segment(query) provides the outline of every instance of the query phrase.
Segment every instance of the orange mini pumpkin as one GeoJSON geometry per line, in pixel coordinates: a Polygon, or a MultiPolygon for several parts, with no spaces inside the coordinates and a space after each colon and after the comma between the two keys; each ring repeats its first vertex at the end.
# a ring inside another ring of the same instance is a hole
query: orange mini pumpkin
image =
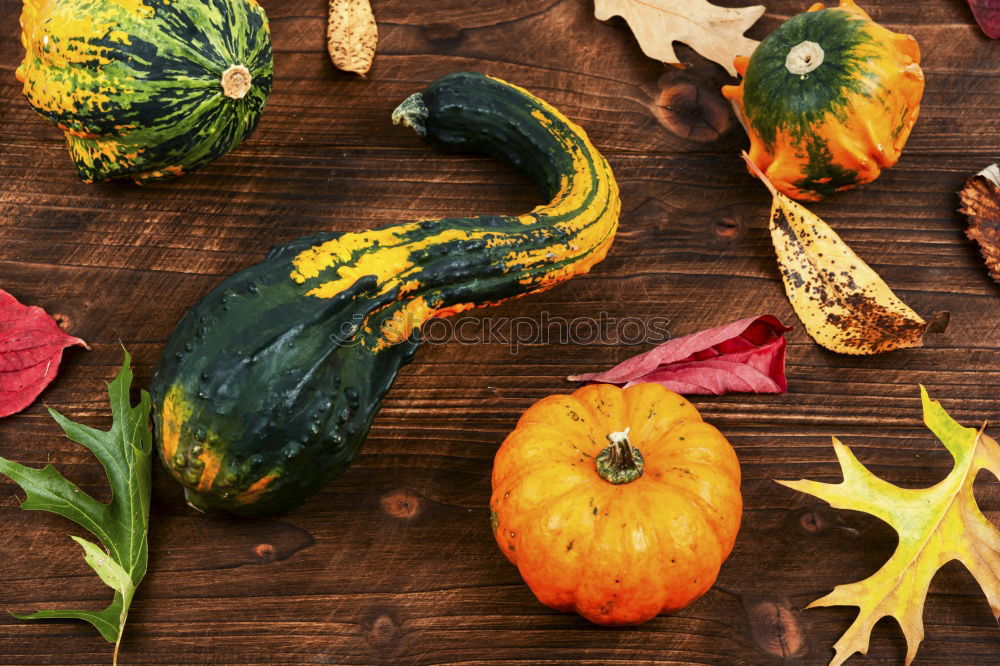
{"type": "Polygon", "coordinates": [[[570,394],[544,397],[526,411],[496,454],[492,479],[491,519],[497,543],[541,602],[557,610],[577,612],[594,623],[612,625],[636,624],[687,605],[710,589],[733,546],[741,519],[740,470],[735,452],[718,430],[704,421],[687,399],[657,384],[643,383],[623,389],[607,384],[588,385],[570,394]]]}
{"type": "Polygon", "coordinates": [[[744,79],[738,86],[723,86],[723,95],[731,101],[751,140],[750,160],[762,170],[778,190],[795,199],[815,201],[827,195],[875,180],[883,169],[895,165],[919,113],[924,84],[918,44],[911,35],[894,33],[876,23],[851,0],[841,0],[839,7],[824,8],[820,2],[782,24],[758,46],[750,58],[738,57],[733,64],[744,79]]]}

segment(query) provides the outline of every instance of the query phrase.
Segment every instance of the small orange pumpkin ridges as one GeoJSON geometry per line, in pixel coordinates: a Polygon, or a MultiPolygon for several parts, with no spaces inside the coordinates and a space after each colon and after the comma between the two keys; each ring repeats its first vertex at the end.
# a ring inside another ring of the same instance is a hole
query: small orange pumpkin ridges
{"type": "Polygon", "coordinates": [[[492,477],[491,522],[499,546],[540,602],[560,611],[576,612],[597,625],[625,625],[642,623],[661,613],[679,610],[704,594],[713,584],[734,543],[741,521],[740,468],[735,452],[722,434],[704,421],[687,399],[657,384],[642,383],[623,389],[607,384],[589,384],[568,395],[550,395],[529,407],[496,453],[492,477]]]}
{"type": "Polygon", "coordinates": [[[817,201],[833,193],[875,180],[883,169],[895,165],[917,119],[924,88],[919,45],[911,35],[894,33],[878,24],[852,0],[841,0],[839,6],[826,8],[820,2],[786,21],[760,43],[750,58],[738,57],[733,64],[744,79],[737,85],[723,86],[722,93],[732,104],[751,140],[750,158],[779,191],[796,200],[817,201]]]}

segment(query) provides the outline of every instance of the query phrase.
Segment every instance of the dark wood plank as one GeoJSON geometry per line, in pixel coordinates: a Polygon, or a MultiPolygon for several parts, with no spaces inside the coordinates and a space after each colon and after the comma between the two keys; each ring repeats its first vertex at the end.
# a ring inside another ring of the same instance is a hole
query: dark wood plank
{"type": "MultiPolygon", "coordinates": [[[[70,349],[60,376],[32,408],[0,422],[0,454],[35,466],[51,461],[88,492],[107,499],[100,465],[59,433],[42,403],[98,428],[110,423],[104,387],[120,361],[120,341],[135,355],[137,385],[147,385],[165,338],[180,315],[224,276],[259,260],[272,244],[319,230],[360,228],[424,216],[525,210],[539,202],[535,188],[522,174],[485,158],[436,154],[387,119],[394,105],[435,77],[458,68],[484,70],[535,90],[584,126],[615,168],[624,204],[620,234],[607,260],[588,275],[540,295],[468,315],[468,330],[485,331],[502,319],[561,317],[570,322],[605,312],[605,331],[589,345],[561,344],[557,337],[425,345],[393,386],[357,464],[302,508],[281,519],[259,522],[197,515],[183,504],[180,488],[158,471],[155,478],[150,571],[132,611],[121,662],[131,664],[342,663],[346,664],[583,663],[823,664],[854,615],[851,608],[801,610],[835,585],[868,576],[891,554],[897,540],[891,528],[863,514],[835,510],[772,483],[774,478],[838,479],[829,437],[835,433],[878,475],[910,488],[934,484],[949,471],[949,455],[919,423],[918,382],[966,424],[1000,415],[1000,292],[965,239],[954,193],[967,177],[1000,154],[1000,80],[996,46],[981,35],[963,1],[866,2],[874,17],[921,40],[928,83],[920,119],[900,164],[872,184],[813,207],[920,313],[951,310],[952,325],[921,348],[870,358],[841,357],[819,349],[799,327],[789,334],[788,395],[697,398],[694,404],[733,441],[744,471],[745,524],[715,588],[688,609],[632,629],[603,630],[539,605],[491,540],[487,514],[492,456],[521,411],[543,395],[572,388],[565,375],[611,365],[652,344],[626,344],[609,320],[663,318],[672,336],[765,311],[797,324],[783,293],[766,227],[767,195],[745,172],[736,153],[746,141],[718,93],[726,73],[682,46],[689,68],[677,71],[643,57],[623,21],[596,22],[589,0],[495,3],[374,1],[382,36],[374,71],[367,82],[333,71],[324,52],[325,1],[262,0],[271,20],[277,67],[275,89],[260,127],[243,146],[200,172],[170,183],[85,185],[76,180],[58,133],[25,105],[12,75],[18,61],[16,0],[0,0],[0,154],[0,287],[63,316],[68,330],[89,340],[93,350],[70,349]],[[698,90],[697,104],[665,110],[662,95],[680,89],[698,90]],[[691,111],[711,121],[691,129],[691,111]]],[[[53,604],[99,606],[109,597],[65,535],[74,529],[56,516],[17,510],[21,492],[0,481],[0,603],[15,612],[53,604]]],[[[926,636],[915,663],[994,663],[1000,636],[985,599],[968,573],[952,563],[935,578],[925,614],[926,636]]],[[[108,664],[111,649],[87,626],[69,623],[26,624],[0,612],[0,661],[12,664],[108,664]]],[[[870,658],[899,663],[906,648],[895,624],[882,621],[873,635],[870,658]]],[[[751,34],[760,38],[806,3],[774,0],[751,34]]],[[[986,515],[1000,517],[1000,483],[982,477],[976,491],[986,515]]]]}

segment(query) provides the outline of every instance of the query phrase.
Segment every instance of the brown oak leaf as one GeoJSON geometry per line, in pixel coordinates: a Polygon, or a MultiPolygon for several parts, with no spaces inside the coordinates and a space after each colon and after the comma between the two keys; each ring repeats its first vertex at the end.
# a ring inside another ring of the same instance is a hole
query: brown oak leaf
{"type": "Polygon", "coordinates": [[[969,224],[966,234],[969,239],[976,241],[979,245],[988,270],[995,281],[1000,282],[1000,166],[993,164],[969,179],[959,194],[962,204],[960,211],[968,217],[969,224]]]}

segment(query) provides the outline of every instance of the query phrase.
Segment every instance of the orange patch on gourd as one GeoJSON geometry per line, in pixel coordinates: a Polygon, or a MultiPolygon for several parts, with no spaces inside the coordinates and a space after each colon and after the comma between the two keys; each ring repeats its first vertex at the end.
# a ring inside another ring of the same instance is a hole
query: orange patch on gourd
{"type": "Polygon", "coordinates": [[[211,487],[221,467],[221,460],[215,452],[206,448],[198,457],[201,462],[205,464],[196,489],[199,492],[207,492],[211,487]]]}
{"type": "Polygon", "coordinates": [[[184,399],[182,390],[179,385],[175,385],[170,388],[165,398],[161,412],[160,437],[160,447],[162,456],[165,461],[170,461],[176,453],[180,439],[183,425],[192,412],[191,408],[184,399]]]}
{"type": "Polygon", "coordinates": [[[276,475],[269,475],[261,478],[244,491],[238,494],[235,499],[238,503],[247,504],[256,500],[277,477],[276,475]]]}

